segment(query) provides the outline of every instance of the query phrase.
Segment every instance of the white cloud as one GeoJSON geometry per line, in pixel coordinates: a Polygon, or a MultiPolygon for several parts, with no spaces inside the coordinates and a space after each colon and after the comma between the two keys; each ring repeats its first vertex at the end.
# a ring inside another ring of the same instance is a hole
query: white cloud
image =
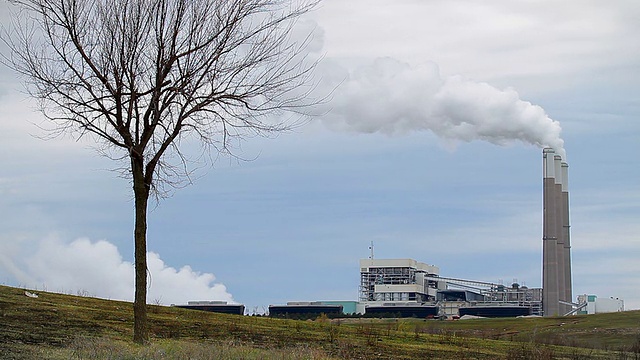
{"type": "MultiPolygon", "coordinates": [[[[124,261],[116,246],[105,240],[93,242],[85,238],[75,240],[70,243],[65,243],[55,237],[48,237],[40,242],[34,252],[24,260],[26,267],[23,271],[17,264],[3,260],[0,264],[28,287],[43,288],[52,291],[75,293],[80,292],[103,298],[132,301],[134,292],[134,267],[132,263],[124,261]]],[[[157,301],[163,304],[182,303],[192,300],[221,300],[233,302],[232,296],[223,284],[215,283],[215,275],[208,273],[200,273],[187,266],[178,269],[168,266],[157,253],[149,252],[147,256],[150,276],[148,296],[148,302],[153,303],[157,301]]]]}
{"type": "Polygon", "coordinates": [[[577,73],[585,74],[599,68],[636,63],[640,54],[637,46],[631,45],[634,34],[638,33],[637,15],[640,9],[634,1],[609,2],[568,0],[561,3],[549,0],[530,2],[495,0],[476,2],[465,0],[428,1],[414,0],[395,1],[383,0],[325,0],[317,15],[319,23],[325,28],[328,56],[344,58],[366,58],[390,56],[409,62],[434,61],[443,66],[445,75],[455,73],[483,80],[508,76],[526,76],[533,77],[552,74],[557,78],[559,74],[565,78],[577,73]]]}

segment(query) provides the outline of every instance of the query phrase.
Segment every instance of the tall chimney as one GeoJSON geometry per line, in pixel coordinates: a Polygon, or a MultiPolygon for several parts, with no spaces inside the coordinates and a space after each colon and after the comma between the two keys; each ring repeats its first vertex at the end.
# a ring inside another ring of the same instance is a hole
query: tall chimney
{"type": "MultiPolygon", "coordinates": [[[[566,293],[565,288],[565,252],[563,231],[564,219],[563,186],[564,180],[562,174],[562,157],[556,154],[554,157],[554,173],[555,177],[554,188],[554,201],[556,209],[556,222],[555,220],[557,244],[556,251],[557,268],[558,290],[558,298],[562,301],[568,301],[565,297],[566,293]]],[[[571,310],[567,305],[559,304],[559,315],[563,315],[571,310]]]]}
{"type": "Polygon", "coordinates": [[[568,179],[568,165],[566,162],[562,162],[561,166],[562,170],[562,193],[563,215],[562,219],[563,221],[563,227],[562,236],[564,248],[564,265],[565,269],[564,271],[565,283],[564,287],[565,293],[564,300],[571,303],[573,299],[572,290],[572,280],[570,244],[570,231],[569,208],[568,179]]]}
{"type": "Polygon", "coordinates": [[[551,316],[560,314],[559,302],[560,298],[558,282],[558,222],[558,211],[556,191],[555,167],[555,150],[546,147],[543,151],[543,264],[542,268],[543,274],[543,312],[545,316],[551,316]]]}

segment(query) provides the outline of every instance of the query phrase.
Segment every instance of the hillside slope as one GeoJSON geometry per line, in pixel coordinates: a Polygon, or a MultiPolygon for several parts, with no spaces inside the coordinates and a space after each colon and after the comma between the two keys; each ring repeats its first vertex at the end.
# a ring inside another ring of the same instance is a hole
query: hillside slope
{"type": "Polygon", "coordinates": [[[169,307],[151,306],[149,311],[152,345],[143,348],[131,344],[133,319],[131,303],[37,291],[37,298],[26,296],[24,289],[0,286],[0,359],[26,359],[39,358],[62,359],[282,359],[528,359],[604,359],[619,358],[621,350],[633,355],[639,332],[640,312],[566,318],[451,321],[423,320],[385,320],[365,319],[300,321],[217,314],[169,307]],[[565,346],[544,345],[545,341],[565,346]]]}

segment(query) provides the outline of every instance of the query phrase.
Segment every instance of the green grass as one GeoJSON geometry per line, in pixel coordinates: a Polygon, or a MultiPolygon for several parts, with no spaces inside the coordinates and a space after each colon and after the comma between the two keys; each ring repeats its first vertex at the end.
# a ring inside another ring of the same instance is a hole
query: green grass
{"type": "MultiPolygon", "coordinates": [[[[640,345],[640,311],[629,311],[625,312],[591,315],[582,315],[567,317],[480,319],[469,320],[428,322],[424,324],[422,330],[429,333],[453,333],[459,336],[487,339],[540,343],[554,345],[560,345],[598,349],[629,349],[640,345]]],[[[414,320],[415,324],[422,322],[414,320]]]]}
{"type": "Polygon", "coordinates": [[[303,321],[217,314],[169,307],[149,306],[151,346],[137,346],[132,343],[132,303],[43,292],[38,292],[39,298],[26,297],[23,289],[0,286],[0,359],[300,359],[581,359],[640,359],[640,312],[631,312],[563,318],[489,319],[454,321],[422,320],[414,319],[396,320],[356,319],[303,321]]]}

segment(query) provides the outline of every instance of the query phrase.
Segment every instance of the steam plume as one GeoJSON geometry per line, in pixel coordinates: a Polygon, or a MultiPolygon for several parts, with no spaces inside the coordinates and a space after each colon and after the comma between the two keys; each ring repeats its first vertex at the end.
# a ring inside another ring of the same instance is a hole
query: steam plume
{"type": "Polygon", "coordinates": [[[517,141],[542,147],[553,147],[564,156],[563,141],[560,137],[561,128],[559,123],[551,119],[541,107],[520,99],[518,93],[513,89],[500,90],[488,84],[469,81],[457,76],[442,78],[436,65],[430,64],[414,67],[390,58],[379,58],[368,65],[349,71],[333,63],[325,64],[325,84],[329,86],[343,78],[342,84],[336,88],[323,120],[329,127],[338,130],[365,133],[403,134],[415,131],[431,131],[443,139],[468,142],[481,139],[501,146],[517,141]]]}
{"type": "MultiPolygon", "coordinates": [[[[34,252],[25,258],[25,271],[15,264],[8,268],[3,260],[0,264],[20,281],[25,281],[22,285],[32,288],[46,287],[49,291],[68,292],[85,292],[90,295],[105,298],[131,301],[134,293],[134,264],[124,260],[115,245],[105,240],[93,242],[84,238],[78,239],[67,244],[55,237],[49,237],[38,243],[34,252]]],[[[187,266],[178,269],[168,266],[157,253],[147,252],[150,279],[148,301],[165,304],[176,303],[185,303],[190,300],[222,300],[233,302],[233,298],[224,285],[215,281],[215,275],[208,273],[200,273],[187,266]]]]}

